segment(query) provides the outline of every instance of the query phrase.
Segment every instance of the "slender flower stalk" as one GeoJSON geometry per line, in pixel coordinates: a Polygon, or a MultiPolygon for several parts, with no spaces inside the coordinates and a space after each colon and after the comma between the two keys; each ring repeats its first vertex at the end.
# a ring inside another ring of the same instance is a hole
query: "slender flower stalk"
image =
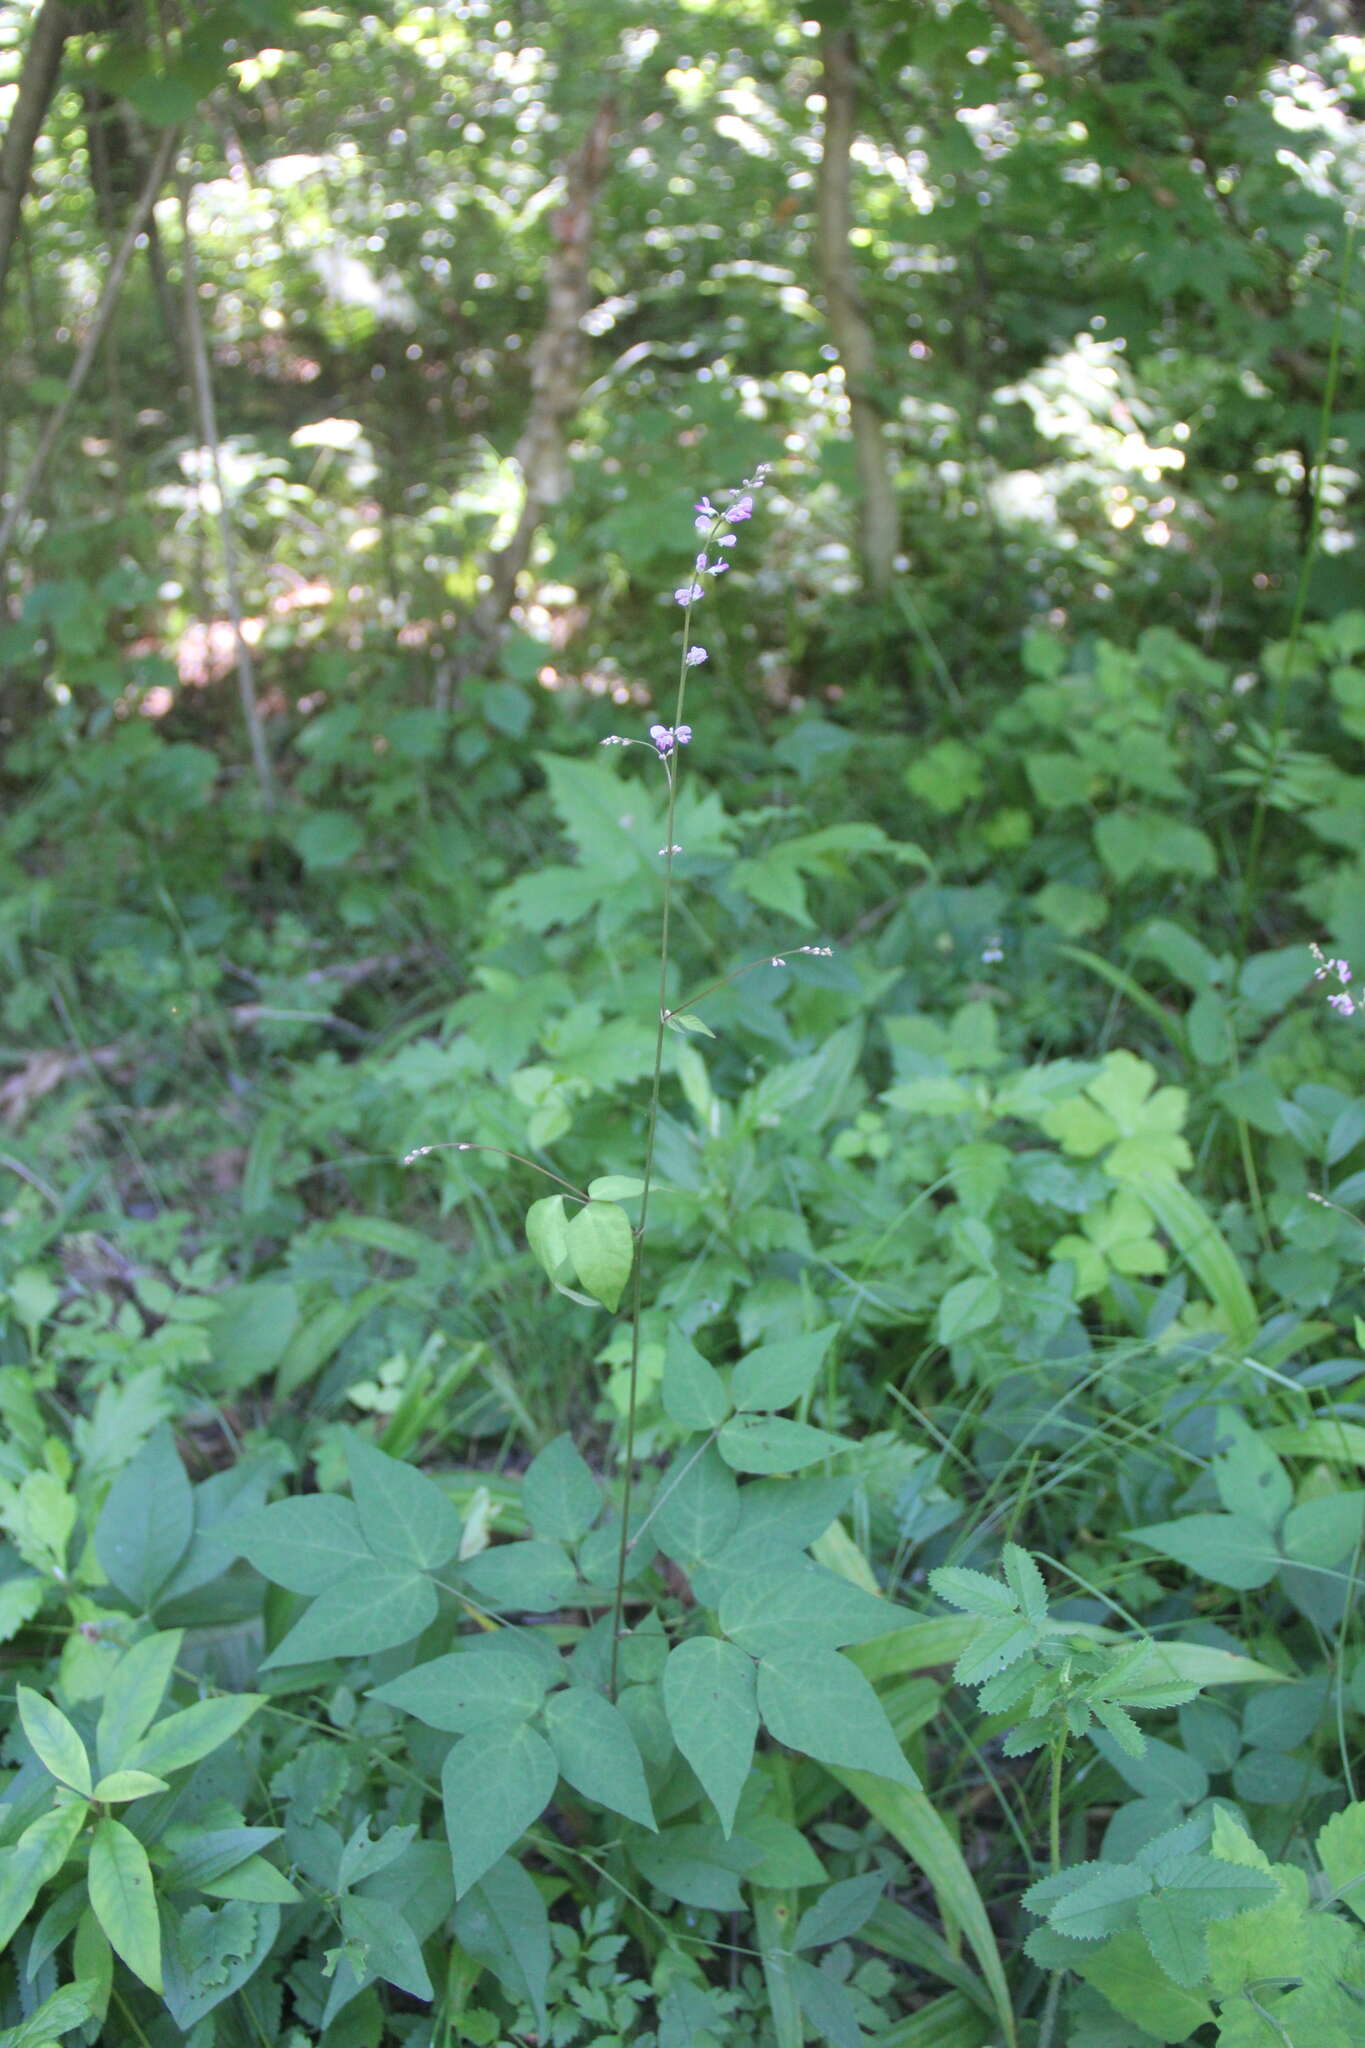
{"type": "Polygon", "coordinates": [[[654,1164],[664,1060],[665,1033],[671,1014],[667,1000],[675,856],[683,850],[674,839],[682,748],[692,742],[692,727],[684,721],[690,671],[706,662],[706,651],[692,642],[693,609],[707,594],[703,578],[721,574],[730,564],[717,550],[733,547],[736,538],[728,529],[753,516],[753,492],[763,484],[768,468],[762,464],[727,506],[717,510],[705,496],[696,507],[695,528],[705,542],[696,558],[692,581],[673,592],[675,601],[685,610],[673,723],[652,725],[647,741],[635,741],[612,734],[603,744],[650,746],[663,766],[667,784],[664,843],[660,851],[665,862],[660,939],[660,961],[655,1044],[647,1118],[639,1218],[634,1230],[635,1252],[631,1276],[630,1319],[631,1329],[620,1534],[613,1604],[609,1696],[616,1698],[630,1536],[630,1519],[633,1491],[643,1295],[643,1264],[654,1164]]]}

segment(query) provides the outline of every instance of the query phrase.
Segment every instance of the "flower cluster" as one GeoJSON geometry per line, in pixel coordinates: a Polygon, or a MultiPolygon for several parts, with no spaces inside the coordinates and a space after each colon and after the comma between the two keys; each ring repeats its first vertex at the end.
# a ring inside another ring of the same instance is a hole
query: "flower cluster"
{"type": "MultiPolygon", "coordinates": [[[[687,612],[676,710],[682,711],[687,671],[707,662],[707,649],[690,641],[690,609],[707,594],[703,578],[722,574],[731,566],[724,553],[736,546],[736,535],[729,529],[754,517],[754,492],[761,488],[770,470],[767,464],[759,464],[752,476],[746,478],[727,504],[718,509],[705,495],[695,506],[694,529],[704,537],[705,545],[695,558],[691,580],[673,591],[673,600],[687,612]]],[[[656,724],[650,727],[648,741],[636,741],[620,735],[609,735],[601,741],[602,745],[651,745],[672,779],[671,757],[692,739],[692,727],[681,722],[672,727],[656,724]]]]}
{"type": "Polygon", "coordinates": [[[1311,944],[1310,950],[1316,962],[1314,978],[1318,980],[1334,980],[1342,986],[1327,996],[1327,1004],[1343,1017],[1350,1018],[1359,1011],[1365,1014],[1365,1001],[1359,1001],[1347,992],[1346,985],[1352,981],[1352,971],[1349,963],[1343,958],[1328,958],[1316,944],[1311,944]]]}

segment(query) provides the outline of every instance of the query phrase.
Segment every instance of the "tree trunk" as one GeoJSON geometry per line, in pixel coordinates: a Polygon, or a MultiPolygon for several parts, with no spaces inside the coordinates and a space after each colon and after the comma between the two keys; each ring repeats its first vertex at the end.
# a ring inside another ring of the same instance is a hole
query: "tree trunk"
{"type": "Polygon", "coordinates": [[[878,393],[874,337],[860,296],[851,245],[851,150],[855,132],[856,96],[856,47],[850,28],[828,28],[821,39],[825,110],[818,199],[818,259],[830,333],[841,364],[848,401],[860,491],[859,522],[860,553],[865,584],[876,596],[886,595],[892,585],[899,546],[899,524],[893,477],[883,429],[884,413],[878,393]]]}
{"type": "Polygon", "coordinates": [[[182,256],[186,334],[200,434],[209,455],[218,506],[218,523],[226,603],[233,632],[239,697],[262,808],[268,816],[277,808],[276,787],[257,696],[253,660],[243,632],[243,608],[232,513],[226,493],[208,347],[200,307],[197,266],[191,228],[188,186],[182,182],[179,195],[182,230],[182,256]]]}
{"type": "Polygon", "coordinates": [[[0,571],[12,541],[45,474],[58,441],[110,325],[130,258],[151,211],[167,171],[177,137],[173,131],[166,131],[141,196],[127,224],[123,239],[112,257],[97,306],[70,373],[64,398],[49,416],[31,462],[0,523],[0,571]]]}
{"type": "Polygon", "coordinates": [[[475,608],[476,639],[485,646],[495,637],[513,600],[517,578],[527,563],[534,537],[546,511],[562,500],[569,486],[565,428],[581,401],[587,346],[581,322],[592,301],[590,264],[595,207],[606,172],[616,109],[614,100],[607,96],[599,105],[588,134],[565,166],[566,199],[551,221],[556,245],[548,265],[546,318],[531,355],[531,407],[515,453],[526,491],[520,516],[512,538],[485,565],[491,582],[475,608]]]}
{"type": "Polygon", "coordinates": [[[16,103],[0,147],[0,308],[3,308],[5,286],[20,228],[23,199],[28,188],[34,148],[56,89],[63,46],[77,24],[71,11],[61,0],[43,0],[33,25],[22,66],[16,103]]]}

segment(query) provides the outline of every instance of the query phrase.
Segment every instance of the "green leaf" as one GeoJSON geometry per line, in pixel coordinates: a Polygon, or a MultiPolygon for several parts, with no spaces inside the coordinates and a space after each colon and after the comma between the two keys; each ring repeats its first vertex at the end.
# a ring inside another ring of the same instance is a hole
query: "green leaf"
{"type": "Polygon", "coordinates": [[[804,2015],[819,2036],[834,2048],[864,2048],[866,2038],[859,2024],[851,1997],[844,1985],[828,1972],[795,1957],[787,1965],[791,1982],[804,2015]]]}
{"type": "Polygon", "coordinates": [[[834,1768],[833,1775],[904,1850],[931,1886],[945,1925],[960,1929],[976,1957],[996,2011],[1002,2043],[1016,2037],[1011,1995],[991,1920],[957,1841],[928,1795],[865,1773],[834,1768]]]}
{"type": "Polygon", "coordinates": [[[678,1746],[715,1807],[726,1838],[732,1832],[739,1799],[749,1776],[758,1726],[754,1661],[732,1643],[704,1635],[685,1640],[670,1651],[664,1671],[662,1694],[669,1725],[678,1746]]]}
{"type": "Polygon", "coordinates": [[[889,1634],[904,1623],[907,1611],[798,1556],[789,1563],[757,1564],[725,1589],[716,1614],[723,1634],[752,1656],[809,1648],[836,1649],[889,1634]]]}
{"type": "Polygon", "coordinates": [[[1043,1576],[1032,1556],[1018,1544],[1006,1543],[1003,1547],[1002,1560],[1007,1582],[1024,1617],[1030,1621],[1040,1623],[1046,1621],[1048,1612],[1048,1596],[1043,1576]]]}
{"type": "Polygon", "coordinates": [[[1130,1536],[1145,1547],[1175,1560],[1200,1577],[1220,1585],[1242,1590],[1255,1589],[1269,1582],[1283,1562],[1273,1539],[1259,1522],[1248,1515],[1203,1513],[1131,1530],[1130,1536]]]}
{"type": "Polygon", "coordinates": [[[631,1274],[635,1253],[635,1240],[628,1216],[617,1204],[590,1201],[569,1222],[566,1235],[569,1253],[582,1288],[611,1312],[616,1310],[631,1274]]]}
{"type": "Polygon", "coordinates": [[[1211,1855],[1197,1853],[1174,1857],[1157,1864],[1152,1873],[1155,1891],[1138,1904],[1139,1926],[1158,1964],[1172,1980],[1189,1988],[1202,1983],[1209,1969],[1204,1934],[1209,1922],[1232,1917],[1250,1907],[1265,1904],[1276,1895],[1277,1883],[1271,1874],[1225,1861],[1211,1855]]]}
{"type": "Polygon", "coordinates": [[[161,1704],[183,1641],[183,1630],[170,1630],[145,1637],[124,1654],[107,1684],[96,1732],[96,1744],[100,1770],[105,1774],[115,1769],[147,1730],[161,1704]]]}
{"type": "Polygon", "coordinates": [[[188,2034],[204,2016],[234,1994],[256,1973],[270,1952],[279,1929],[280,1911],[272,1905],[258,1907],[235,1901],[218,1908],[198,1904],[177,1916],[168,1912],[164,1914],[162,1960],[165,2003],[181,2034],[188,2034]]]}
{"type": "Polygon", "coordinates": [[[375,1689],[370,1696],[398,1707],[434,1729],[465,1734],[489,1722],[529,1718],[540,1709],[549,1683],[544,1662],[503,1632],[483,1647],[441,1656],[375,1689]]]}
{"type": "Polygon", "coordinates": [[[929,1586],[939,1598],[967,1613],[985,1618],[1013,1616],[1020,1610],[1019,1596],[1012,1587],[986,1574],[967,1567],[944,1566],[929,1572],[929,1586]]]}
{"type": "Polygon", "coordinates": [[[877,1870],[831,1885],[815,1903],[804,1912],[792,1939],[792,1948],[799,1950],[840,1941],[856,1933],[875,1911],[886,1889],[886,1877],[882,1871],[877,1870]]]}
{"type": "Polygon", "coordinates": [[[109,1491],[95,1529],[96,1555],[109,1581],[142,1612],[149,1612],[189,1545],[193,1532],[193,1503],[191,1489],[168,1426],[162,1424],[122,1472],[109,1491]]]}
{"type": "Polygon", "coordinates": [[[207,1889],[227,1874],[257,1857],[258,1851],[279,1839],[281,1829],[241,1827],[201,1829],[195,1822],[171,1828],[164,1840],[174,1851],[159,1873],[162,1894],[207,1889]]]}
{"type": "Polygon", "coordinates": [[[1359,1919],[1365,1920],[1365,1802],[1356,1802],[1332,1816],[1318,1833],[1316,1840],[1317,1854],[1335,1893],[1359,1919]]]}
{"type": "Polygon", "coordinates": [[[1212,1471],[1223,1508],[1230,1513],[1245,1513],[1273,1532],[1293,1503],[1294,1486],[1282,1462],[1238,1411],[1224,1404],[1216,1410],[1215,1449],[1212,1471]]]}
{"type": "MultiPolygon", "coordinates": [[[[1147,1871],[1131,1866],[1101,1863],[1087,1867],[1083,1880],[1055,1901],[1048,1913],[1049,1924],[1061,1933],[1083,1941],[1098,1941],[1134,1923],[1138,1900],[1149,1895],[1153,1881],[1147,1871]]],[[[1034,1886],[1030,1899],[1040,1891],[1034,1886]]]]}
{"type": "Polygon", "coordinates": [[[484,1725],[455,1742],[446,1758],[442,1774],[443,1801],[457,1894],[460,1898],[481,1880],[541,1815],[553,1795],[559,1774],[555,1754],[544,1738],[523,1721],[508,1720],[484,1725]]]}
{"type": "Polygon", "coordinates": [[[21,1684],[16,1687],[16,1700],[24,1732],[36,1755],[53,1777],[83,1794],[89,1795],[92,1788],[90,1763],[84,1744],[74,1726],[56,1705],[32,1689],[21,1684]]]}
{"type": "Polygon", "coordinates": [[[750,1885],[778,1890],[794,1890],[828,1883],[828,1874],[808,1841],[798,1828],[766,1808],[756,1815],[746,1816],[742,1831],[745,1839],[761,1851],[761,1859],[746,1871],[746,1880],[750,1885]]]}
{"type": "Polygon", "coordinates": [[[537,1537],[575,1543],[592,1527],[601,1506],[601,1493],[597,1481],[568,1434],[563,1434],[546,1446],[527,1468],[522,1481],[522,1505],[537,1537]]]}
{"type": "Polygon", "coordinates": [[[539,1888],[516,1860],[507,1856],[456,1906],[453,1925],[457,1940],[472,1957],[490,1967],[512,2000],[526,1999],[534,2009],[541,2039],[549,2039],[549,2021],[545,1998],[551,1959],[551,1942],[547,1912],[539,1888]]]}
{"type": "Polygon", "coordinates": [[[639,1751],[627,1720],[602,1694],[578,1685],[551,1694],[544,1711],[544,1725],[558,1761],[560,1774],[586,1797],[653,1830],[656,1825],[639,1751]]]}
{"type": "Polygon", "coordinates": [[[833,1651],[814,1649],[804,1652],[787,1650],[761,1659],[757,1679],[757,1704],[763,1721],[774,1739],[821,1762],[873,1773],[914,1789],[919,1783],[903,1755],[874,1689],[853,1665],[833,1651]]]}
{"type": "Polygon", "coordinates": [[[461,1577],[477,1600],[498,1612],[554,1612],[571,1598],[577,1586],[577,1576],[571,1559],[557,1543],[529,1538],[489,1548],[460,1565],[461,1577]]]}
{"type": "Polygon", "coordinates": [[[979,1626],[975,1638],[959,1657],[953,1668],[953,1678],[960,1685],[975,1685],[1016,1663],[1034,1648],[1037,1638],[1037,1630],[1034,1624],[1019,1618],[1011,1618],[979,1626]]]}
{"type": "Polygon", "coordinates": [[[699,1458],[690,1452],[680,1455],[673,1468],[662,1480],[652,1528],[660,1545],[669,1557],[687,1570],[716,1556],[739,1526],[741,1510],[739,1487],[713,1446],[708,1446],[699,1458]]]}
{"type": "Polygon", "coordinates": [[[233,1522],[228,1530],[240,1553],[269,1580],[298,1593],[318,1594],[359,1568],[366,1569],[375,1562],[365,1539],[355,1504],[337,1495],[321,1494],[286,1499],[233,1522]]]}
{"type": "Polygon", "coordinates": [[[436,1483],[407,1463],[391,1457],[354,1432],[346,1438],[346,1459],[357,1513],[364,1538],[377,1558],[396,1559],[425,1570],[436,1570],[456,1554],[462,1533],[461,1518],[448,1496],[436,1483]]]}
{"type": "Polygon", "coordinates": [[[83,2025],[98,2013],[98,1988],[90,1979],[61,1987],[49,1997],[25,2020],[0,2034],[0,2048],[50,2048],[55,2040],[83,2025]]]}
{"type": "Polygon", "coordinates": [[[53,1807],[29,1825],[13,1846],[0,1851],[0,1951],[7,1947],[19,1925],[26,1919],[41,1888],[61,1870],[86,1821],[88,1810],[82,1801],[74,1800],[53,1807]]]}
{"type": "Polygon", "coordinates": [[[1211,841],[1200,828],[1182,823],[1167,813],[1143,809],[1127,812],[1113,812],[1101,818],[1093,829],[1094,841],[1102,862],[1121,887],[1140,874],[1156,872],[1183,874],[1206,880],[1216,872],[1216,858],[1211,841]]]}
{"type": "Polygon", "coordinates": [[[759,1851],[740,1834],[727,1841],[716,1826],[695,1824],[672,1827],[655,1836],[635,1837],[629,1844],[631,1859],[647,1883],[683,1904],[704,1910],[737,1911],[743,1906],[738,1881],[758,1860],[759,1851]]]}
{"type": "Polygon", "coordinates": [[[90,1854],[88,1881],[92,1908],[113,1949],[143,1983],[158,1994],[162,1989],[161,1935],[150,1865],[143,1845],[121,1822],[105,1817],[96,1824],[90,1854]]]}
{"type": "Polygon", "coordinates": [[[731,1411],[732,1404],[722,1377],[676,1325],[670,1325],[667,1335],[661,1389],[664,1408],[672,1421],[680,1428],[691,1431],[709,1431],[719,1428],[731,1411]]]}
{"type": "Polygon", "coordinates": [[[848,1448],[849,1440],[788,1418],[765,1415],[734,1416],[720,1430],[717,1442],[721,1457],[735,1470],[745,1473],[770,1474],[793,1472],[848,1448]]]}
{"type": "Polygon", "coordinates": [[[106,1804],[123,1803],[169,1790],[166,1780],[151,1773],[134,1769],[117,1769],[103,1776],[96,1782],[92,1795],[95,1801],[106,1804]]]}
{"type": "MultiPolygon", "coordinates": [[[[1253,1295],[1234,1250],[1196,1198],[1167,1172],[1134,1175],[1128,1184],[1149,1210],[1205,1288],[1221,1318],[1232,1345],[1247,1350],[1255,1341],[1261,1322],[1253,1295]]],[[[1108,1161],[1110,1174],[1115,1174],[1117,1153],[1108,1161]]]]}
{"type": "Polygon", "coordinates": [[[341,1899],[341,1923],[348,1938],[361,1944],[366,1952],[366,1965],[372,1972],[415,1999],[430,2000],[434,1994],[418,1940],[398,1908],[382,1899],[350,1894],[341,1899]]]}
{"type": "Polygon", "coordinates": [[[734,1406],[742,1412],[784,1409],[811,1391],[839,1325],[832,1323],[809,1335],[768,1344],[748,1353],[735,1368],[731,1384],[734,1406]]]}
{"type": "Polygon", "coordinates": [[[1081,1953],[1071,1966],[1125,2017],[1159,2042],[1170,2044],[1187,2044],[1213,2016],[1209,2003],[1173,1982],[1155,1965],[1152,1953],[1138,1928],[1129,1928],[1113,1936],[1097,1951],[1081,1953]]]}
{"type": "Polygon", "coordinates": [[[525,1218],[525,1227],[528,1244],[547,1276],[554,1284],[563,1285],[572,1281],[575,1275],[568,1247],[567,1218],[563,1195],[543,1197],[529,1206],[525,1218]]]}
{"type": "Polygon", "coordinates": [[[940,1345],[951,1346],[966,1337],[995,1323],[1002,1312],[1003,1296],[999,1281],[994,1275],[977,1273],[961,1280],[948,1289],[939,1304],[936,1322],[936,1336],[940,1345]]]}
{"type": "Polygon", "coordinates": [[[231,1740],[265,1700],[263,1694],[239,1694],[204,1700],[155,1724],[125,1758],[126,1767],[161,1774],[178,1770],[198,1761],[231,1740]]]}
{"type": "Polygon", "coordinates": [[[640,1196],[644,1190],[644,1183],[639,1177],[615,1174],[594,1178],[588,1185],[587,1193],[593,1201],[619,1201],[640,1196]]]}
{"type": "Polygon", "coordinates": [[[368,1655],[400,1645],[422,1632],[435,1619],[439,1602],[429,1579],[409,1566],[372,1559],[354,1568],[343,1581],[329,1586],[263,1662],[263,1668],[303,1663],[349,1655],[368,1655]]]}

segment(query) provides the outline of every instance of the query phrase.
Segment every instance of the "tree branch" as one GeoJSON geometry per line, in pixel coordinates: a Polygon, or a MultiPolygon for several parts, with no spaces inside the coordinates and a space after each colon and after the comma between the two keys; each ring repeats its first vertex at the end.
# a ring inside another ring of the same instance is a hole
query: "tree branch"
{"type": "Polygon", "coordinates": [[[33,25],[22,66],[16,103],[0,147],[0,309],[3,305],[5,286],[20,228],[23,200],[28,188],[34,150],[57,85],[61,57],[66,40],[76,28],[75,18],[62,0],[43,0],[33,25]]]}

